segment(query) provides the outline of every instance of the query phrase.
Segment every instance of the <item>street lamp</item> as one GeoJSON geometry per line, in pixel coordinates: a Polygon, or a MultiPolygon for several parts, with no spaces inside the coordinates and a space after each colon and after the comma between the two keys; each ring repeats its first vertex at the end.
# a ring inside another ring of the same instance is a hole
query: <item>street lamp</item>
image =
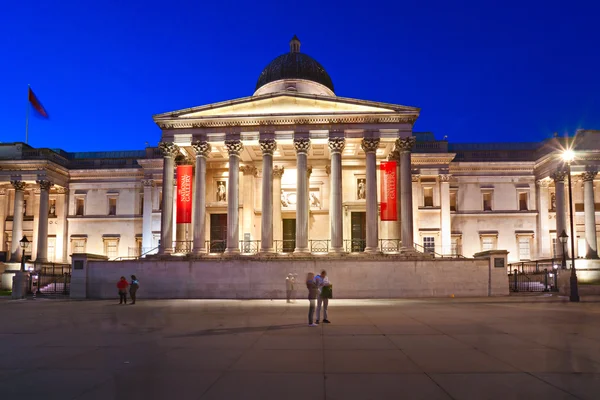
{"type": "Polygon", "coordinates": [[[570,302],[579,302],[578,286],[578,282],[575,265],[574,248],[575,250],[575,236],[573,212],[572,194],[571,171],[571,164],[575,157],[574,151],[568,149],[563,152],[562,157],[567,164],[568,187],[569,199],[569,209],[571,237],[571,259],[572,263],[571,267],[570,284],[570,302]]]}
{"type": "Polygon", "coordinates": [[[566,269],[566,244],[568,240],[568,236],[565,231],[564,229],[559,237],[560,242],[562,245],[562,263],[561,267],[562,269],[566,269]]]}
{"type": "Polygon", "coordinates": [[[27,236],[23,236],[23,237],[19,242],[20,246],[22,249],[21,268],[21,272],[25,272],[25,252],[28,247],[29,247],[30,241],[25,237],[27,236]]]}

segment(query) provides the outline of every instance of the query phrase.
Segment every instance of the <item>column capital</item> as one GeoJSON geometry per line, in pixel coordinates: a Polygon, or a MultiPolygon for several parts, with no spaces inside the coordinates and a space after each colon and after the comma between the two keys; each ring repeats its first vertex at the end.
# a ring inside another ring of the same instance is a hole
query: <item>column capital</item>
{"type": "Polygon", "coordinates": [[[245,177],[246,176],[250,175],[255,177],[258,175],[258,171],[256,167],[253,165],[245,165],[239,168],[245,177]]]}
{"type": "Polygon", "coordinates": [[[22,191],[25,189],[26,185],[27,184],[23,181],[17,180],[11,180],[10,182],[16,191],[22,191]]]}
{"type": "Polygon", "coordinates": [[[276,178],[281,178],[284,172],[284,167],[282,166],[274,166],[273,169],[273,177],[276,178]]]}
{"type": "Polygon", "coordinates": [[[159,150],[163,155],[165,157],[170,157],[174,158],[175,156],[179,154],[180,149],[177,145],[171,142],[160,142],[158,146],[159,150]]]}
{"type": "Polygon", "coordinates": [[[345,138],[341,137],[330,137],[328,141],[328,145],[331,153],[333,154],[336,153],[340,153],[344,150],[345,146],[345,138]]]}
{"type": "Polygon", "coordinates": [[[209,153],[211,152],[211,145],[206,141],[196,141],[191,144],[193,148],[196,153],[196,157],[202,157],[207,158],[209,153]]]}
{"type": "Polygon", "coordinates": [[[440,183],[441,182],[447,183],[449,182],[451,178],[451,174],[439,174],[440,183]]]}
{"type": "Polygon", "coordinates": [[[361,142],[361,146],[362,150],[366,153],[375,153],[376,151],[379,147],[380,139],[378,138],[363,138],[361,142]]]}
{"type": "Polygon", "coordinates": [[[411,152],[412,147],[413,147],[416,142],[416,138],[412,136],[404,138],[398,138],[395,143],[396,145],[396,149],[401,153],[411,152]]]}
{"type": "Polygon", "coordinates": [[[39,185],[41,190],[45,191],[49,191],[52,186],[53,186],[53,182],[52,182],[48,180],[40,179],[42,180],[38,180],[35,182],[39,185]]]}
{"type": "Polygon", "coordinates": [[[388,161],[399,161],[400,159],[400,155],[399,151],[395,148],[388,154],[388,161]]]}
{"type": "Polygon", "coordinates": [[[155,186],[155,181],[152,179],[142,179],[141,181],[143,185],[143,186],[147,187],[151,187],[155,186]]]}
{"type": "Polygon", "coordinates": [[[419,182],[420,178],[420,174],[416,173],[418,174],[411,174],[411,178],[412,182],[419,182]]]}
{"type": "Polygon", "coordinates": [[[242,140],[225,140],[225,145],[227,149],[229,156],[235,156],[239,157],[240,154],[243,149],[243,145],[241,141],[242,140]]]}
{"type": "Polygon", "coordinates": [[[275,140],[273,139],[259,139],[259,144],[261,148],[263,156],[266,155],[273,155],[275,151],[277,148],[277,144],[275,140]]]}
{"type": "Polygon", "coordinates": [[[310,139],[306,138],[295,138],[293,141],[297,154],[307,154],[311,146],[310,139]]]}
{"type": "Polygon", "coordinates": [[[550,184],[550,179],[544,178],[545,179],[540,179],[536,181],[537,185],[543,188],[548,188],[550,184]]]}
{"type": "Polygon", "coordinates": [[[595,170],[589,170],[582,173],[581,176],[584,182],[593,181],[595,177],[596,177],[598,172],[595,170]]]}
{"type": "Polygon", "coordinates": [[[68,188],[59,186],[57,187],[56,188],[56,192],[59,194],[67,194],[69,190],[68,188]]]}
{"type": "Polygon", "coordinates": [[[561,170],[559,170],[552,174],[551,177],[554,181],[555,182],[564,182],[565,179],[567,175],[567,171],[561,170]]]}

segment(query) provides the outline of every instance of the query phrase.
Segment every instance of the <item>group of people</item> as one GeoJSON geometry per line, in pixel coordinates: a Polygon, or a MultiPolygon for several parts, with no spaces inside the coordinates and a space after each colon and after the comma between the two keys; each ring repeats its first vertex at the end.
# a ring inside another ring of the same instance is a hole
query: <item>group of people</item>
{"type": "Polygon", "coordinates": [[[328,302],[331,297],[332,299],[332,286],[325,270],[323,270],[319,275],[315,276],[314,273],[308,273],[306,283],[308,290],[309,309],[308,318],[308,325],[311,327],[316,327],[320,323],[321,309],[323,309],[323,323],[331,323],[328,319],[328,302]],[[316,302],[316,320],[314,320],[315,306],[316,302]]]}
{"type": "Polygon", "coordinates": [[[124,276],[121,277],[116,286],[117,286],[120,299],[120,304],[127,304],[127,292],[129,288],[129,293],[132,301],[131,304],[135,304],[136,300],[136,294],[139,287],[139,283],[135,275],[131,275],[131,282],[128,282],[124,276]]]}

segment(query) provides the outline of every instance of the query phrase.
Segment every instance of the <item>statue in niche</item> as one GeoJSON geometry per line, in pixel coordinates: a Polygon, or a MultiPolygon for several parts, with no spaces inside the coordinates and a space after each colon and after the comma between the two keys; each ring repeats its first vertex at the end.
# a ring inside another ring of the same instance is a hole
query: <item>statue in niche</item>
{"type": "Polygon", "coordinates": [[[283,207],[287,207],[289,206],[289,202],[287,198],[287,195],[283,189],[281,191],[281,206],[283,207]]]}
{"type": "Polygon", "coordinates": [[[556,198],[555,193],[551,193],[551,210],[556,210],[556,198]]]}
{"type": "Polygon", "coordinates": [[[23,200],[23,206],[22,215],[25,216],[27,215],[27,200],[23,200]]]}
{"type": "Polygon", "coordinates": [[[54,217],[56,216],[56,210],[55,203],[53,200],[50,205],[49,212],[49,216],[54,217]]]}
{"type": "Polygon", "coordinates": [[[357,199],[360,200],[366,199],[366,180],[364,179],[358,179],[357,186],[357,199]]]}
{"type": "Polygon", "coordinates": [[[317,196],[313,191],[310,195],[310,205],[311,207],[320,208],[320,201],[317,196]]]}
{"type": "Polygon", "coordinates": [[[226,186],[224,181],[219,181],[217,184],[217,201],[220,202],[226,202],[226,186]]]}

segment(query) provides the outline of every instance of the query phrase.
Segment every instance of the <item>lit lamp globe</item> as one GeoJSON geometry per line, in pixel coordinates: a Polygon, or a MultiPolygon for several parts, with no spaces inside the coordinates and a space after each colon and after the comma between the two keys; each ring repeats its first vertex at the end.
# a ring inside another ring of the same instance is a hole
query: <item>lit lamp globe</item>
{"type": "Polygon", "coordinates": [[[574,160],[575,156],[575,155],[573,151],[574,150],[568,149],[562,153],[562,157],[565,162],[570,163],[574,160]]]}

